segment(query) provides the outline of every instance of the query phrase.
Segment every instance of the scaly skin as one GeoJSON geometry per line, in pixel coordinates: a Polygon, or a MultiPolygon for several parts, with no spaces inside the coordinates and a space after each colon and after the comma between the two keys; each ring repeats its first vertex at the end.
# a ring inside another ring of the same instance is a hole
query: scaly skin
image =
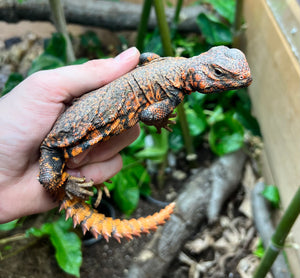
{"type": "Polygon", "coordinates": [[[54,196],[63,202],[61,208],[66,209],[67,216],[71,216],[76,224],[81,224],[84,231],[91,230],[95,236],[100,233],[107,239],[112,235],[119,240],[121,237],[131,238],[131,235],[138,235],[149,230],[155,230],[157,225],[164,223],[169,217],[173,210],[174,205],[170,205],[159,213],[145,219],[131,220],[136,226],[125,224],[126,220],[113,220],[97,213],[86,205],[84,201],[93,193],[83,187],[92,187],[93,182],[85,182],[84,178],[78,178],[70,176],[65,172],[65,163],[70,157],[74,157],[98,142],[106,140],[132,127],[139,121],[156,126],[159,133],[162,127],[171,130],[167,125],[174,122],[168,119],[173,116],[173,110],[183,100],[185,95],[195,91],[202,93],[220,92],[249,86],[252,80],[249,67],[244,54],[238,50],[221,46],[215,47],[200,55],[190,58],[161,57],[152,53],[143,53],[140,58],[140,66],[118,79],[97,90],[87,93],[77,100],[61,115],[48,135],[41,144],[41,152],[39,182],[54,196]]]}

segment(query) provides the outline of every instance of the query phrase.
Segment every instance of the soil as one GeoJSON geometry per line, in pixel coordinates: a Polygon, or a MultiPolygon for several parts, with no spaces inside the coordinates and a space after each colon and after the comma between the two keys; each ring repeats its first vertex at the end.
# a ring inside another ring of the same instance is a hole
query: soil
{"type": "MultiPolygon", "coordinates": [[[[197,232],[191,237],[183,247],[181,252],[170,265],[163,275],[164,278],[199,277],[200,273],[205,277],[252,277],[245,269],[249,269],[257,264],[257,260],[252,254],[257,240],[251,219],[240,211],[240,206],[246,196],[244,187],[242,185],[237,192],[233,195],[226,205],[219,221],[213,225],[200,226],[197,232]],[[239,266],[243,259],[247,260],[246,267],[239,266]]],[[[15,278],[21,278],[72,277],[60,269],[55,258],[55,251],[48,238],[37,239],[33,238],[12,241],[8,244],[0,245],[0,277],[15,278]]],[[[153,235],[149,234],[128,242],[123,239],[121,245],[113,239],[108,243],[103,239],[90,246],[83,244],[82,248],[83,256],[83,262],[80,271],[81,277],[110,277],[114,278],[125,277],[129,267],[136,257],[153,235]]],[[[17,71],[24,73],[34,58],[41,53],[42,42],[38,35],[32,33],[21,37],[20,41],[16,39],[12,40],[3,39],[0,43],[1,48],[0,61],[4,61],[0,67],[0,91],[10,72],[17,71]],[[8,41],[12,44],[7,47],[8,41]]],[[[162,190],[158,190],[157,186],[153,185],[153,197],[163,201],[171,201],[182,188],[184,181],[190,174],[187,164],[183,156],[176,157],[176,168],[170,169],[166,175],[165,186],[162,190]],[[175,177],[174,173],[180,174],[175,177]]],[[[49,213],[27,217],[19,227],[10,232],[0,232],[0,239],[14,235],[23,234],[28,227],[39,227],[49,218],[49,213]]],[[[152,214],[160,209],[151,202],[141,199],[137,209],[131,216],[135,218],[152,214]]],[[[204,146],[198,155],[201,167],[208,167],[214,157],[204,146]]],[[[117,217],[125,218],[118,211],[117,217]]],[[[81,236],[81,229],[76,232],[81,236]]]]}

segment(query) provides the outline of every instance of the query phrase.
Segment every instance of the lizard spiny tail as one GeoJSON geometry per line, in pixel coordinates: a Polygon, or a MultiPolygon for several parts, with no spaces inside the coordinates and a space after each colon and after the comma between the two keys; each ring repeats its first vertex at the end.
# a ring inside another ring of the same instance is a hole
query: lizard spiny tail
{"type": "Polygon", "coordinates": [[[96,239],[101,234],[107,242],[112,235],[119,243],[122,237],[131,240],[135,236],[139,236],[143,233],[148,233],[156,230],[158,225],[163,225],[173,212],[175,205],[174,201],[160,211],[146,217],[141,217],[137,219],[132,218],[128,220],[124,219],[123,220],[111,218],[99,213],[80,199],[75,197],[72,199],[65,199],[61,205],[60,210],[65,209],[66,213],[66,219],[72,217],[73,219],[74,227],[80,224],[84,234],[88,231],[90,231],[96,239]]]}

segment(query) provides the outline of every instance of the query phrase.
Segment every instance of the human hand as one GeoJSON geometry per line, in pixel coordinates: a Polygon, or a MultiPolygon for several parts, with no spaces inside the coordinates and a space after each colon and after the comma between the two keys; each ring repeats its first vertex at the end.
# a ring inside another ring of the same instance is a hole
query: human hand
{"type": "MultiPolygon", "coordinates": [[[[9,93],[0,99],[0,125],[1,129],[0,136],[0,223],[4,223],[22,216],[49,210],[58,205],[52,199],[37,179],[39,171],[40,144],[51,129],[55,121],[64,110],[67,104],[84,93],[103,86],[134,68],[138,64],[139,54],[137,48],[131,48],[112,59],[93,60],[81,65],[68,66],[53,70],[41,71],[30,76],[9,93]]],[[[68,161],[67,166],[68,172],[75,176],[84,176],[88,179],[93,179],[96,184],[103,182],[116,174],[122,168],[122,161],[118,152],[136,139],[139,133],[139,126],[135,127],[105,142],[101,142],[92,148],[92,152],[89,150],[68,161]]]]}

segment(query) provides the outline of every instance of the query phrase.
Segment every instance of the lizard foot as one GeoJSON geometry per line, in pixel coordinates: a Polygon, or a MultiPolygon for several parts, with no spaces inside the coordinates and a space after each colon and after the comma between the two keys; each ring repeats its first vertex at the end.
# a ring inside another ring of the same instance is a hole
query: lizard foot
{"type": "Polygon", "coordinates": [[[71,199],[75,196],[85,200],[94,195],[94,194],[92,191],[85,189],[93,187],[94,183],[92,180],[88,182],[87,183],[85,177],[79,177],[69,176],[66,182],[65,189],[67,196],[71,199]]]}
{"type": "MultiPolygon", "coordinates": [[[[107,187],[106,187],[104,183],[100,183],[102,184],[93,185],[97,188],[98,195],[97,193],[97,198],[94,204],[94,207],[98,207],[102,199],[103,194],[103,190],[104,192],[107,197],[110,197],[110,193],[107,187]]],[[[105,182],[110,183],[111,183],[111,180],[108,180],[105,182]]]]}
{"type": "Polygon", "coordinates": [[[157,133],[160,134],[161,132],[161,128],[165,128],[165,129],[170,132],[174,131],[169,127],[169,125],[173,125],[177,123],[176,122],[175,120],[170,120],[170,118],[175,118],[177,115],[177,113],[172,113],[167,117],[169,118],[167,118],[162,121],[161,121],[159,125],[155,125],[155,126],[157,129],[157,133]]]}

